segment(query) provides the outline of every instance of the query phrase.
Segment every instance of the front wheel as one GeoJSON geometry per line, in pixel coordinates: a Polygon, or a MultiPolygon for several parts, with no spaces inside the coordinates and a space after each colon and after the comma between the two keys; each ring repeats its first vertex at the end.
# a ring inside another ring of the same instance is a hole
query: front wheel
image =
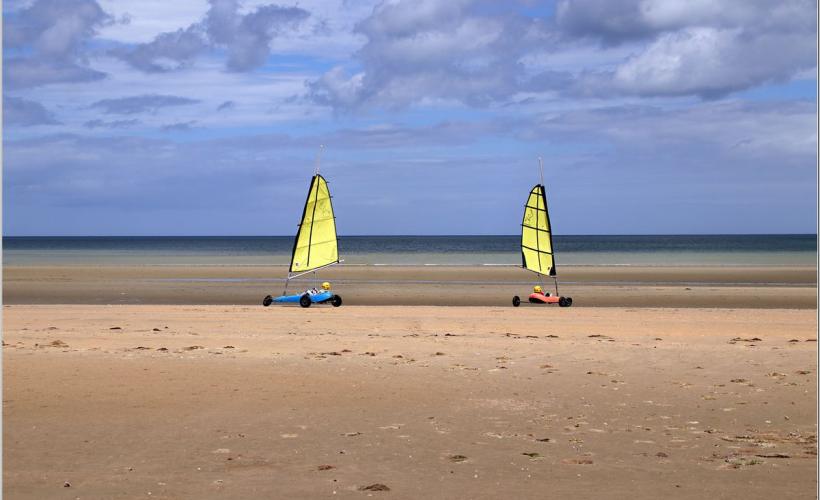
{"type": "Polygon", "coordinates": [[[558,303],[560,307],[570,307],[572,302],[571,299],[564,297],[560,297],[558,303]]]}
{"type": "Polygon", "coordinates": [[[514,296],[512,300],[512,305],[515,307],[519,307],[521,301],[519,296],[514,296]]]}
{"type": "Polygon", "coordinates": [[[312,300],[308,294],[305,294],[300,297],[299,302],[300,306],[304,308],[308,308],[312,304],[312,300]]]}
{"type": "Polygon", "coordinates": [[[337,295],[334,295],[331,299],[331,303],[333,307],[338,307],[342,305],[342,300],[341,296],[337,295]]]}
{"type": "Polygon", "coordinates": [[[573,301],[571,297],[566,297],[567,307],[571,307],[573,303],[573,301]]]}
{"type": "Polygon", "coordinates": [[[272,296],[268,295],[263,299],[262,304],[265,308],[266,307],[270,306],[273,301],[273,300],[272,296]]]}

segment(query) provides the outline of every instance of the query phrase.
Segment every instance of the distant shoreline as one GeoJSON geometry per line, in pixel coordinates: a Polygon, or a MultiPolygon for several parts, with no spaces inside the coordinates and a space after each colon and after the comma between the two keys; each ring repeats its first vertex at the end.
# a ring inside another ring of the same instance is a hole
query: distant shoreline
{"type": "MultiPolygon", "coordinates": [[[[644,268],[667,269],[688,268],[692,269],[703,268],[724,269],[722,268],[753,269],[783,268],[781,269],[798,268],[817,269],[817,266],[807,265],[781,264],[679,264],[672,265],[655,264],[571,264],[561,266],[562,270],[570,268],[644,268]]],[[[287,268],[287,264],[277,263],[255,263],[241,264],[227,263],[223,264],[193,263],[178,264],[174,263],[163,264],[158,263],[134,264],[100,263],[94,267],[144,267],[171,268],[175,267],[208,268],[261,268],[278,267],[287,268]]],[[[491,263],[461,264],[437,263],[407,264],[377,263],[361,264],[356,263],[352,264],[339,264],[338,267],[357,268],[381,268],[385,267],[406,268],[451,267],[457,268],[490,267],[522,269],[520,265],[491,263]]],[[[40,267],[44,268],[51,267],[87,267],[88,263],[32,263],[30,264],[3,264],[4,269],[13,268],[40,267]]]]}
{"type": "MultiPolygon", "coordinates": [[[[4,304],[215,304],[259,306],[264,295],[281,293],[288,266],[3,266],[4,304]]],[[[559,268],[561,294],[573,296],[577,307],[770,308],[817,308],[817,269],[813,266],[751,267],[744,266],[565,266],[559,268]]],[[[333,266],[290,283],[293,290],[314,286],[318,279],[330,281],[348,305],[418,305],[509,306],[513,295],[525,296],[539,280],[537,276],[516,266],[333,266]]],[[[552,280],[546,276],[541,280],[549,290],[553,285],[552,280]]]]}
{"type": "MultiPolygon", "coordinates": [[[[37,265],[196,266],[254,266],[285,265],[289,262],[293,246],[292,236],[272,237],[22,237],[6,238],[3,243],[3,263],[7,266],[37,265]]],[[[558,269],[569,266],[748,266],[752,267],[815,266],[817,261],[817,238],[812,235],[750,235],[558,236],[553,240],[558,269]]],[[[367,236],[339,237],[339,254],[347,266],[515,266],[520,264],[520,236],[367,236]]]]}
{"type": "MultiPolygon", "coordinates": [[[[262,238],[292,238],[293,234],[282,234],[274,235],[269,235],[3,235],[4,238],[133,238],[262,238]]],[[[673,236],[694,237],[752,236],[794,236],[817,237],[817,233],[672,233],[600,234],[556,234],[556,237],[665,237],[673,236]]],[[[339,238],[442,238],[460,237],[471,238],[496,237],[518,237],[518,234],[395,234],[375,234],[371,235],[353,234],[344,235],[339,233],[339,238]]]]}

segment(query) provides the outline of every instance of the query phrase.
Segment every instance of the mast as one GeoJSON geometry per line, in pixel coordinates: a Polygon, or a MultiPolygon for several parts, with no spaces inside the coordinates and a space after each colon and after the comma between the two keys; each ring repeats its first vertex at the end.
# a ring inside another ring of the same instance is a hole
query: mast
{"type": "Polygon", "coordinates": [[[324,145],[320,144],[318,153],[317,154],[315,162],[315,166],[314,175],[318,175],[320,171],[320,166],[322,154],[324,149],[324,145]]]}
{"type": "MultiPolygon", "coordinates": [[[[543,170],[543,160],[540,154],[537,158],[539,166],[540,180],[541,189],[544,194],[544,200],[546,200],[545,195],[545,188],[543,170]]],[[[540,282],[543,288],[543,276],[539,271],[537,274],[540,282]]],[[[546,209],[546,204],[545,207],[546,209]]]]}
{"type": "MultiPolygon", "coordinates": [[[[557,273],[555,273],[554,248],[552,241],[552,228],[549,219],[549,214],[546,197],[546,187],[544,182],[543,161],[542,157],[538,155],[539,170],[543,196],[543,200],[550,232],[551,250],[553,253],[553,261],[552,270],[554,274],[550,274],[554,281],[555,291],[557,297],[559,295],[558,286],[557,273]]],[[[541,276],[539,272],[539,280],[541,276]]]]}

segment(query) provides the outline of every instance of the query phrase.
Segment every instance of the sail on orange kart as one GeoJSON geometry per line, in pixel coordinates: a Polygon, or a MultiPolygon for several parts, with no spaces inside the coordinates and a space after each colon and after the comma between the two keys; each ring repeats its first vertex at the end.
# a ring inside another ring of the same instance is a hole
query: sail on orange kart
{"type": "MultiPolygon", "coordinates": [[[[533,293],[528,296],[528,303],[537,305],[544,304],[557,304],[561,307],[571,307],[573,298],[560,296],[558,292],[558,284],[553,247],[552,232],[546,197],[546,189],[543,182],[543,162],[539,156],[539,166],[541,174],[541,183],[534,186],[530,192],[526,203],[521,228],[521,246],[522,268],[538,274],[540,280],[544,274],[554,279],[555,287],[555,295],[545,292],[540,285],[534,286],[533,293]]],[[[522,302],[520,296],[514,296],[512,301],[513,307],[519,307],[522,302]]]]}

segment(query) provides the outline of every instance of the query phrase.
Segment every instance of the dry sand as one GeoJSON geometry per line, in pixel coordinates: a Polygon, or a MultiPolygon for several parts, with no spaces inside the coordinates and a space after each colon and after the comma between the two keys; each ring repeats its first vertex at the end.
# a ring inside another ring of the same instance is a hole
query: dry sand
{"type": "Polygon", "coordinates": [[[15,306],[4,307],[4,493],[6,498],[366,498],[814,498],[816,487],[816,310],[451,307],[328,307],[146,306],[15,306]]]}
{"type": "MultiPolygon", "coordinates": [[[[56,267],[8,266],[4,268],[3,297],[5,304],[205,304],[259,305],[266,294],[281,295],[286,268],[281,266],[191,266],[97,267],[63,266],[56,267]]],[[[602,306],[619,307],[687,307],[816,308],[816,267],[561,267],[561,293],[574,297],[574,307],[602,306]]],[[[331,280],[347,305],[457,305],[508,306],[513,295],[526,295],[535,281],[534,275],[515,267],[498,266],[448,267],[440,266],[338,266],[320,272],[320,280],[331,280]]],[[[303,289],[316,283],[303,281],[293,285],[291,290],[303,289]]],[[[551,290],[551,279],[545,285],[551,290]]]]}

